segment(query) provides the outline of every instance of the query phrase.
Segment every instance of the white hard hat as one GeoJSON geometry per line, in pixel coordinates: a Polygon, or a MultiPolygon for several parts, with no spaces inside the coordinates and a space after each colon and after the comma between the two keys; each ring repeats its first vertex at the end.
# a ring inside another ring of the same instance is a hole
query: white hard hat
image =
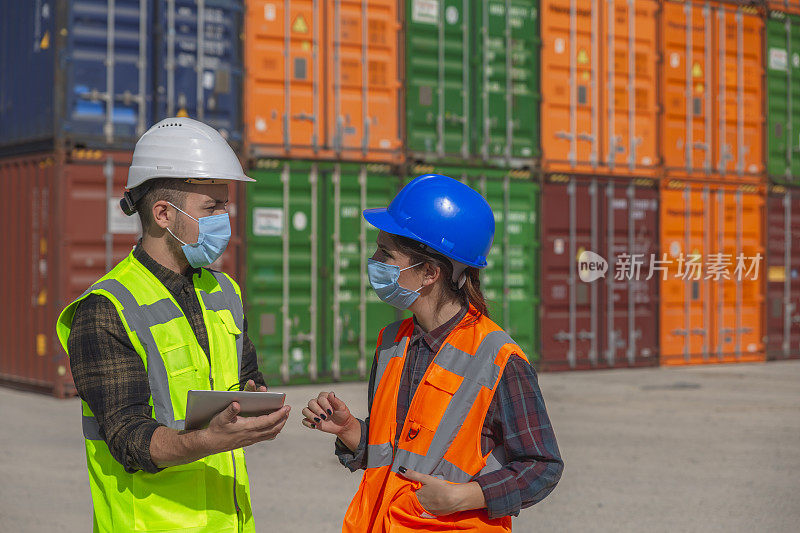
{"type": "Polygon", "coordinates": [[[177,117],[164,119],[153,126],[143,134],[136,144],[128,174],[127,188],[132,189],[151,179],[157,178],[210,179],[248,181],[255,181],[244,174],[237,156],[225,140],[216,130],[201,122],[188,118],[177,117]]]}

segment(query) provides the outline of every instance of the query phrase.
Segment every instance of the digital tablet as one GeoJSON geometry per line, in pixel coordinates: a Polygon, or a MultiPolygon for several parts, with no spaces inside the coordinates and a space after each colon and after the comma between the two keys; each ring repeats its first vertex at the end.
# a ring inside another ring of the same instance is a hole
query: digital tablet
{"type": "Polygon", "coordinates": [[[205,428],[213,417],[228,407],[232,402],[237,401],[241,407],[240,416],[259,416],[271,413],[283,407],[286,393],[268,392],[228,391],[194,390],[188,390],[185,429],[189,430],[205,428]]]}

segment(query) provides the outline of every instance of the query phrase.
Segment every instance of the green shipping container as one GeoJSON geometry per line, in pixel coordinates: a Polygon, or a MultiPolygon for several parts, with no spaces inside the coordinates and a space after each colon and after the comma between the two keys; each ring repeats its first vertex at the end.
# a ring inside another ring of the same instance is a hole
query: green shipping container
{"type": "Polygon", "coordinates": [[[540,47],[539,2],[535,0],[484,0],[472,2],[476,33],[473,55],[478,61],[475,79],[476,115],[480,127],[476,129],[475,152],[483,162],[498,165],[523,165],[540,156],[539,107],[541,96],[539,89],[540,47]]]}
{"type": "Polygon", "coordinates": [[[772,12],[766,24],[767,90],[767,144],[767,172],[773,180],[789,184],[800,184],[800,17],[778,12],[772,12]]]}
{"type": "Polygon", "coordinates": [[[374,253],[377,231],[362,220],[361,211],[367,207],[384,206],[396,195],[399,180],[391,174],[388,165],[262,160],[257,162],[249,174],[258,181],[247,187],[246,303],[250,337],[257,348],[260,368],[269,381],[279,380],[284,383],[301,383],[321,380],[362,379],[366,377],[381,328],[397,318],[394,309],[379,300],[369,286],[365,260],[374,253]]]}
{"type": "Polygon", "coordinates": [[[407,149],[413,159],[429,162],[531,166],[540,153],[539,140],[539,55],[540,45],[538,0],[409,0],[406,4],[406,133],[407,149]]]}
{"type": "Polygon", "coordinates": [[[530,172],[499,169],[418,165],[411,168],[406,182],[421,174],[438,173],[460,180],[479,192],[487,199],[493,211],[495,219],[495,234],[492,248],[487,259],[488,266],[481,272],[481,287],[488,304],[490,317],[508,333],[522,347],[532,364],[540,359],[540,279],[539,184],[531,178],[530,172]]]}

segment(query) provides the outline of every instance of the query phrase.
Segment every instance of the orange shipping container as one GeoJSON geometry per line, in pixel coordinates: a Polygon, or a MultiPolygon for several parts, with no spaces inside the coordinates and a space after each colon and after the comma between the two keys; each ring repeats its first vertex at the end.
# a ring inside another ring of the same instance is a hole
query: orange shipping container
{"type": "Polygon", "coordinates": [[[763,337],[764,282],[764,230],[765,198],[763,187],[752,185],[734,185],[666,180],[661,191],[661,251],[659,260],[663,260],[667,278],[661,282],[661,365],[674,365],[755,361],[763,361],[765,357],[763,337]]]}
{"type": "Polygon", "coordinates": [[[392,162],[399,161],[402,146],[400,133],[401,91],[398,57],[399,22],[396,0],[386,0],[321,2],[314,0],[297,0],[282,2],[274,0],[252,0],[246,3],[245,42],[245,140],[249,157],[279,157],[360,160],[392,162]]]}
{"type": "Polygon", "coordinates": [[[658,3],[653,0],[640,0],[633,2],[577,2],[573,0],[544,0],[541,7],[542,41],[542,131],[543,169],[549,172],[596,173],[633,176],[655,176],[659,164],[657,134],[657,21],[658,3]]]}
{"type": "Polygon", "coordinates": [[[790,13],[796,14],[800,14],[800,0],[768,0],[767,5],[769,9],[790,13]]]}
{"type": "Polygon", "coordinates": [[[764,113],[762,89],[763,73],[763,21],[756,9],[746,6],[735,6],[717,2],[668,2],[663,3],[661,35],[662,61],[662,88],[663,112],[661,141],[666,175],[671,177],[732,180],[756,182],[765,178],[763,155],[764,113]]]}

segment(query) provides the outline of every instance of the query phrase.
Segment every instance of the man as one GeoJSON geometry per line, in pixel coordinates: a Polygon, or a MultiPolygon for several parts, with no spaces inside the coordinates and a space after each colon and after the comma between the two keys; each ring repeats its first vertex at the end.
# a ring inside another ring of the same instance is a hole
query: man
{"type": "Polygon", "coordinates": [[[203,268],[220,257],[232,232],[226,209],[229,180],[248,181],[234,152],[216,130],[186,117],[162,120],[143,135],[135,147],[122,206],[127,214],[139,213],[144,237],[127,257],[62,312],[57,327],[59,337],[69,355],[74,381],[82,399],[83,426],[94,511],[94,530],[118,533],[132,531],[233,532],[254,531],[247,472],[242,447],[277,437],[289,414],[288,406],[272,414],[251,418],[237,417],[241,407],[235,402],[213,419],[207,429],[183,432],[188,389],[228,390],[234,388],[266,390],[247,331],[239,286],[226,274],[203,268]]]}

